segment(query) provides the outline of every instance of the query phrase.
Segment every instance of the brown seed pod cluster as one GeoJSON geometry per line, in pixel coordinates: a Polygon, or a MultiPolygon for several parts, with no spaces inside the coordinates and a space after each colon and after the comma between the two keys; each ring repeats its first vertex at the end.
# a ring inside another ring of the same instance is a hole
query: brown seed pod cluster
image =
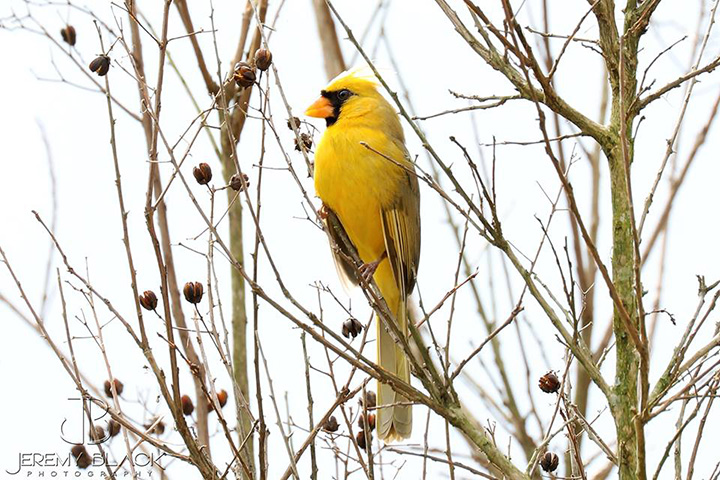
{"type": "MultiPolygon", "coordinates": [[[[368,413],[367,417],[368,431],[371,432],[375,429],[376,423],[376,416],[372,413],[368,413]]],[[[358,419],[358,426],[361,430],[365,430],[365,415],[361,415],[358,419]]]]}
{"type": "Polygon", "coordinates": [[[272,62],[272,55],[270,51],[263,48],[261,48],[256,51],[254,59],[255,59],[255,64],[258,69],[264,72],[264,71],[268,70],[272,62]]]}
{"type": "Polygon", "coordinates": [[[201,163],[193,169],[193,174],[198,184],[202,185],[206,185],[211,181],[212,177],[212,171],[210,166],[206,163],[201,163]]]}
{"type": "Polygon", "coordinates": [[[235,174],[231,177],[229,185],[235,191],[239,191],[247,189],[250,185],[249,178],[246,174],[235,174]]]}
{"type": "Polygon", "coordinates": [[[181,402],[182,410],[184,415],[188,416],[192,414],[194,410],[194,405],[191,399],[188,395],[183,395],[181,398],[181,402]]]}
{"type": "Polygon", "coordinates": [[[323,423],[322,429],[327,432],[332,433],[336,432],[339,428],[339,424],[335,416],[330,416],[324,424],[323,423]]]}
{"type": "Polygon", "coordinates": [[[228,397],[228,393],[226,390],[222,389],[221,391],[217,393],[217,396],[218,402],[221,408],[225,406],[227,403],[228,397]]]}
{"type": "MultiPolygon", "coordinates": [[[[223,389],[218,392],[217,393],[217,400],[221,408],[222,408],[227,404],[228,398],[228,392],[223,389]]],[[[213,403],[209,402],[208,400],[207,405],[208,411],[212,411],[214,407],[213,403]]]]}
{"type": "Polygon", "coordinates": [[[183,293],[186,300],[190,303],[194,304],[198,304],[202,300],[203,294],[203,287],[202,283],[198,282],[189,282],[185,284],[183,289],[183,293]]]}
{"type": "Polygon", "coordinates": [[[144,425],[145,429],[149,431],[147,432],[150,434],[162,435],[165,431],[165,426],[164,422],[160,421],[158,423],[158,418],[156,417],[151,419],[149,423],[144,425]]]}
{"type": "Polygon", "coordinates": [[[104,76],[108,73],[110,66],[110,60],[109,56],[105,55],[98,55],[95,59],[91,61],[88,67],[90,71],[94,72],[99,76],[104,76]]]}
{"type": "Polygon", "coordinates": [[[367,451],[367,447],[368,443],[372,441],[372,435],[370,434],[366,435],[364,431],[359,431],[356,435],[355,439],[359,447],[364,450],[367,451]]]}
{"type": "Polygon", "coordinates": [[[65,28],[61,29],[60,33],[63,41],[73,47],[76,43],[76,31],[74,27],[68,24],[65,28]]]}
{"type": "Polygon", "coordinates": [[[356,338],[362,331],[363,327],[361,323],[357,319],[353,318],[349,318],[343,323],[341,332],[344,337],[348,338],[352,337],[352,339],[356,338]]]}
{"type": "Polygon", "coordinates": [[[108,379],[104,383],[104,390],[105,394],[109,397],[113,397],[113,390],[112,392],[113,383],[118,396],[122,394],[124,387],[122,382],[116,378],[112,384],[108,379]]]}
{"type": "Polygon", "coordinates": [[[300,151],[307,151],[311,149],[313,142],[312,136],[306,133],[301,133],[299,137],[300,143],[296,137],[295,142],[295,150],[300,151]]]}
{"type": "Polygon", "coordinates": [[[256,80],[256,75],[255,68],[247,62],[238,62],[235,67],[233,77],[238,87],[244,88],[252,86],[256,80]]]}
{"type": "Polygon", "coordinates": [[[546,393],[556,393],[559,389],[561,385],[560,381],[557,376],[554,372],[550,371],[541,377],[538,385],[541,390],[546,393]]]}
{"type": "Polygon", "coordinates": [[[90,440],[94,443],[102,443],[105,439],[105,432],[102,426],[97,425],[90,428],[88,433],[90,440]]]}
{"type": "Polygon", "coordinates": [[[107,426],[108,433],[109,437],[115,437],[120,431],[121,427],[120,423],[113,419],[110,419],[107,426]]]}
{"type": "Polygon", "coordinates": [[[80,469],[86,469],[91,463],[91,458],[84,445],[74,445],[71,449],[71,455],[75,458],[76,464],[80,469]]]}
{"type": "Polygon", "coordinates": [[[293,130],[294,125],[295,129],[299,129],[301,126],[301,120],[297,117],[293,116],[287,120],[287,126],[289,130],[293,130]]]}
{"type": "Polygon", "coordinates": [[[143,308],[149,311],[153,311],[157,308],[158,300],[156,296],[153,291],[147,289],[139,298],[139,302],[143,308]]]}
{"type": "Polygon", "coordinates": [[[559,462],[559,458],[557,454],[550,452],[546,452],[543,456],[540,461],[540,465],[542,469],[546,472],[554,472],[558,468],[559,462]]]}
{"type": "Polygon", "coordinates": [[[369,390],[365,392],[364,399],[362,396],[359,401],[361,409],[366,409],[370,410],[376,407],[376,395],[374,391],[369,390]]]}

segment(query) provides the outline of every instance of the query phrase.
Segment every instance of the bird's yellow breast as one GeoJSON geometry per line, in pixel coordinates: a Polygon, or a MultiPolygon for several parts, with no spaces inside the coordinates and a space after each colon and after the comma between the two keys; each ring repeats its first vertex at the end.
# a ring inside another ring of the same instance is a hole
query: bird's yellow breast
{"type": "Polygon", "coordinates": [[[380,213],[383,206],[391,203],[398,193],[402,171],[396,164],[362,146],[361,141],[401,164],[406,162],[404,152],[383,132],[373,128],[357,127],[353,128],[338,124],[328,128],[317,147],[315,157],[315,183],[316,193],[324,203],[337,214],[351,240],[355,245],[363,262],[370,262],[378,259],[385,249],[380,213]]]}

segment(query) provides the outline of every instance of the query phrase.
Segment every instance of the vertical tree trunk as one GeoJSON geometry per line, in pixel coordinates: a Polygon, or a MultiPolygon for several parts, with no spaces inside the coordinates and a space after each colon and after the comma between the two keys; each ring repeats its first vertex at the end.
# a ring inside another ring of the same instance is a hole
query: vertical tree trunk
{"type": "MultiPolygon", "coordinates": [[[[612,265],[613,282],[632,325],[637,331],[641,330],[636,292],[635,273],[634,215],[629,176],[634,157],[632,130],[634,115],[631,107],[636,99],[637,77],[638,36],[623,35],[619,43],[617,82],[612,85],[613,96],[610,128],[614,135],[614,144],[605,150],[609,164],[611,184],[613,242],[612,265]]],[[[621,480],[644,479],[645,468],[637,462],[644,461],[645,455],[639,449],[644,448],[643,435],[640,430],[645,426],[637,419],[639,411],[638,385],[640,362],[640,353],[633,341],[620,311],[616,306],[613,317],[613,326],[616,342],[616,369],[614,390],[616,394],[611,406],[615,421],[618,446],[619,476],[621,480]]]]}
{"type": "MultiPolygon", "coordinates": [[[[616,427],[620,480],[636,479],[637,449],[638,445],[635,424],[638,401],[637,389],[639,361],[637,351],[627,331],[619,310],[615,308],[613,318],[613,326],[616,342],[616,370],[614,391],[616,396],[612,406],[616,427]]],[[[613,243],[612,266],[613,282],[625,309],[630,315],[633,324],[637,325],[637,313],[634,291],[633,263],[634,253],[630,205],[627,193],[627,181],[624,160],[619,144],[608,155],[610,168],[613,223],[613,243]]]]}
{"type": "MultiPolygon", "coordinates": [[[[242,443],[250,431],[252,423],[247,411],[248,406],[241,403],[249,401],[249,386],[247,348],[247,321],[245,281],[239,270],[231,267],[231,279],[232,349],[233,379],[240,391],[242,398],[236,396],[238,415],[238,446],[242,443]]],[[[236,200],[229,208],[228,220],[229,224],[229,239],[231,255],[244,266],[244,255],[242,213],[242,201],[236,200]]],[[[224,180],[229,183],[231,177],[235,172],[235,166],[232,156],[232,146],[226,138],[225,132],[222,137],[223,156],[222,160],[224,180]]],[[[254,472],[253,440],[246,442],[241,452],[250,469],[254,472]]],[[[226,189],[229,205],[237,193],[232,189],[226,189]]]]}
{"type": "MultiPolygon", "coordinates": [[[[232,333],[232,347],[233,379],[243,397],[236,396],[238,415],[238,445],[242,444],[251,429],[252,421],[247,411],[249,407],[249,380],[248,367],[250,363],[247,357],[247,326],[248,320],[246,306],[245,280],[238,269],[231,267],[232,333]]],[[[242,200],[238,199],[233,203],[236,193],[233,189],[226,189],[228,197],[229,210],[228,214],[230,251],[233,257],[244,266],[244,260],[242,200]]],[[[229,183],[231,178],[236,172],[234,157],[235,146],[232,142],[238,142],[238,137],[231,139],[227,124],[232,121],[231,116],[220,115],[225,125],[221,132],[222,163],[224,180],[229,183]]],[[[247,441],[241,453],[254,475],[254,448],[252,439],[247,441]]],[[[246,112],[248,95],[238,98],[239,106],[234,106],[246,112]]]]}
{"type": "MultiPolygon", "coordinates": [[[[246,402],[249,398],[249,388],[247,350],[247,321],[245,283],[244,279],[238,270],[233,268],[231,272],[232,304],[232,332],[233,341],[232,348],[234,380],[237,384],[246,402]]],[[[232,254],[239,262],[243,263],[244,248],[243,243],[242,210],[240,201],[236,201],[229,211],[230,241],[230,249],[232,254]]],[[[239,442],[242,442],[249,432],[251,427],[251,420],[246,412],[244,406],[240,406],[241,412],[241,423],[238,427],[239,442]]],[[[247,441],[244,451],[248,465],[253,465],[253,441],[247,441]]],[[[232,189],[227,189],[229,201],[234,197],[235,193],[232,189]]]]}

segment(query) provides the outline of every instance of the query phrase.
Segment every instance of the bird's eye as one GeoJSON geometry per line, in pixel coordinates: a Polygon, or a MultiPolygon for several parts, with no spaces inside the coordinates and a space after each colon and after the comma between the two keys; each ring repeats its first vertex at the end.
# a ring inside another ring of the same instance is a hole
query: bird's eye
{"type": "Polygon", "coordinates": [[[341,101],[346,101],[352,94],[353,93],[346,89],[345,89],[338,91],[338,99],[341,101]]]}

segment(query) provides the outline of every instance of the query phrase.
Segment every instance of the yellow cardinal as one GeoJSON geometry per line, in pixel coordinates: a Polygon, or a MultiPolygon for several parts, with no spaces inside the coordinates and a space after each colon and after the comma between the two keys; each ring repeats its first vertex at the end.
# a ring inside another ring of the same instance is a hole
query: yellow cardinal
{"type": "MultiPolygon", "coordinates": [[[[419,187],[413,164],[404,145],[404,134],[396,112],[379,92],[374,78],[354,70],[339,75],[321,91],[321,97],[307,109],[306,115],[326,120],[327,128],[316,148],[315,159],[315,189],[324,206],[335,213],[364,263],[361,273],[367,278],[373,276],[401,332],[407,337],[408,327],[407,300],[415,285],[420,253],[419,187]],[[382,155],[367,149],[363,142],[382,155]]],[[[406,399],[386,384],[378,384],[377,424],[379,437],[387,442],[410,437],[412,428],[412,413],[406,399]]],[[[410,379],[409,362],[402,348],[396,343],[378,318],[378,364],[409,383],[410,379]]],[[[334,255],[340,276],[357,285],[354,269],[339,256],[334,255]]]]}

